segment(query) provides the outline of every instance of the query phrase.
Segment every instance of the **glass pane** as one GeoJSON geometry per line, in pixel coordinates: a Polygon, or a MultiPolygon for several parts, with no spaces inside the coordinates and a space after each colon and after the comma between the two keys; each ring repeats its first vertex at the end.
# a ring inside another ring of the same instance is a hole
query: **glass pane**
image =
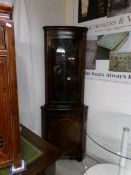
{"type": "Polygon", "coordinates": [[[5,38],[4,27],[2,26],[0,26],[0,50],[6,49],[5,48],[5,38]]]}
{"type": "Polygon", "coordinates": [[[79,62],[79,44],[77,40],[65,39],[53,39],[52,42],[53,59],[54,61],[53,65],[54,75],[53,79],[54,99],[52,100],[62,103],[70,103],[75,101],[78,100],[78,84],[79,62]]]}

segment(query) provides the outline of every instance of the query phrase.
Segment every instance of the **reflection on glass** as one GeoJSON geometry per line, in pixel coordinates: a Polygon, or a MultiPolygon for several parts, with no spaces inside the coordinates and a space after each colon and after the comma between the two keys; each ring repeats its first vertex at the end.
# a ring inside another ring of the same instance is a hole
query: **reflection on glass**
{"type": "Polygon", "coordinates": [[[59,53],[65,53],[65,50],[62,48],[57,48],[56,52],[59,53]]]}
{"type": "Polygon", "coordinates": [[[68,103],[73,102],[79,100],[78,93],[78,77],[79,69],[78,65],[79,59],[79,48],[78,41],[69,39],[56,39],[52,40],[52,46],[51,44],[53,56],[52,58],[55,60],[53,60],[54,74],[53,84],[54,88],[54,94],[55,94],[53,98],[59,103],[68,103]]]}

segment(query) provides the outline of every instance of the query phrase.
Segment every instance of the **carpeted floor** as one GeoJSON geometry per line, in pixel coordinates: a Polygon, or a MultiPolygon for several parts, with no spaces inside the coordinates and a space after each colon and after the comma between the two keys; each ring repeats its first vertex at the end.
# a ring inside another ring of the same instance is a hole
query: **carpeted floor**
{"type": "Polygon", "coordinates": [[[99,163],[99,162],[92,158],[88,156],[86,156],[84,160],[81,162],[75,161],[77,160],[64,159],[58,160],[56,163],[56,175],[83,175],[85,171],[85,170],[94,165],[99,163]]]}

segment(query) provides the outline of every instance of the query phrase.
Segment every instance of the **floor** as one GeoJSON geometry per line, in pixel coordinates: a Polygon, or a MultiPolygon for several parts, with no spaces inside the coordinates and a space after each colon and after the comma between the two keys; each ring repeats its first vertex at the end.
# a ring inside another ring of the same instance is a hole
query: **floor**
{"type": "Polygon", "coordinates": [[[75,161],[77,160],[62,159],[57,161],[56,164],[56,175],[83,175],[86,170],[87,169],[92,166],[99,163],[98,161],[88,156],[86,156],[84,160],[81,162],[75,161]]]}

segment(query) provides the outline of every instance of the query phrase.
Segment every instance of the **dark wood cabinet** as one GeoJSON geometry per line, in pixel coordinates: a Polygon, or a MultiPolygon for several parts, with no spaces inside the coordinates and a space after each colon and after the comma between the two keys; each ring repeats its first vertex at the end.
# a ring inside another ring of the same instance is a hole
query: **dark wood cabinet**
{"type": "Polygon", "coordinates": [[[84,153],[85,141],[85,135],[86,129],[85,125],[87,116],[87,106],[84,106],[83,102],[84,94],[84,76],[85,56],[86,36],[87,28],[82,27],[68,26],[44,26],[45,52],[45,105],[41,107],[42,113],[42,136],[58,148],[63,151],[63,157],[67,157],[79,159],[82,159],[84,153]]]}
{"type": "Polygon", "coordinates": [[[12,4],[4,3],[0,3],[0,168],[6,166],[13,164],[16,166],[19,166],[21,161],[20,151],[19,136],[19,126],[18,107],[17,93],[16,78],[16,72],[15,53],[14,40],[13,23],[11,19],[12,9],[12,4]]]}

